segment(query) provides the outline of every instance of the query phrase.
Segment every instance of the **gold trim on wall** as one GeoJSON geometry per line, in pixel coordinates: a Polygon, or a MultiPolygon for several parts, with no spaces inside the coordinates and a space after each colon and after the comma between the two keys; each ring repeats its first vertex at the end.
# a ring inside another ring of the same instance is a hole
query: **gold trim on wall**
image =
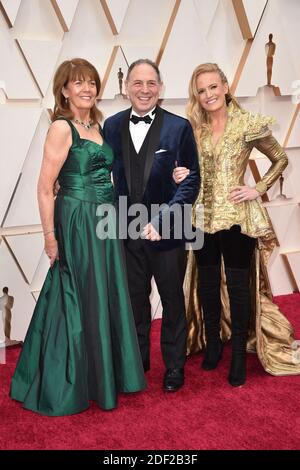
{"type": "Polygon", "coordinates": [[[5,236],[2,236],[3,241],[7,248],[15,264],[21,275],[26,283],[27,284],[29,285],[30,283],[25,274],[14,253],[7,240],[5,236]]]}
{"type": "Polygon", "coordinates": [[[166,29],[160,48],[160,49],[156,58],[156,64],[159,66],[161,59],[166,47],[172,28],[179,9],[181,2],[181,0],[176,0],[175,3],[173,10],[166,29]]]}
{"type": "Polygon", "coordinates": [[[104,11],[106,17],[112,31],[113,35],[118,35],[118,32],[112,16],[111,14],[108,6],[106,0],[100,0],[100,2],[104,11]]]}
{"type": "Polygon", "coordinates": [[[12,28],[13,26],[10,20],[2,3],[2,1],[0,1],[0,12],[2,13],[5,20],[9,28],[12,28]]]}
{"type": "Polygon", "coordinates": [[[110,74],[112,67],[116,57],[117,52],[119,48],[119,46],[114,46],[108,64],[103,78],[100,92],[97,98],[99,99],[103,96],[104,90],[110,74]]]}
{"type": "Polygon", "coordinates": [[[294,293],[299,293],[299,289],[297,283],[297,282],[293,273],[292,267],[290,265],[288,258],[288,253],[281,253],[285,266],[287,270],[288,274],[292,287],[294,293]]]}
{"type": "Polygon", "coordinates": [[[19,39],[15,39],[15,42],[19,49],[28,68],[34,82],[42,98],[43,97],[44,97],[43,93],[34,74],[28,61],[25,54],[22,49],[21,45],[18,40],[19,39]]]}
{"type": "Polygon", "coordinates": [[[7,207],[0,225],[0,235],[2,232],[2,226],[3,226],[5,222],[9,211],[11,206],[16,192],[20,182],[22,176],[22,172],[20,172],[16,182],[13,190],[9,201],[7,207]]]}
{"type": "Polygon", "coordinates": [[[242,35],[245,40],[253,38],[253,36],[251,30],[246,12],[244,5],[243,0],[232,0],[233,5],[242,35]]]}
{"type": "Polygon", "coordinates": [[[1,236],[5,237],[9,236],[26,235],[34,234],[38,233],[42,233],[42,225],[40,224],[37,224],[33,225],[18,226],[8,227],[0,227],[0,238],[1,236]]]}
{"type": "Polygon", "coordinates": [[[286,137],[284,141],[283,146],[285,148],[287,147],[288,143],[289,140],[299,112],[300,108],[300,104],[299,103],[296,107],[296,108],[292,117],[288,131],[286,137]]]}
{"type": "Polygon", "coordinates": [[[253,43],[253,39],[248,39],[245,45],[245,47],[239,63],[235,74],[234,78],[230,87],[231,94],[235,94],[236,90],[238,84],[245,65],[249,54],[253,43]]]}
{"type": "Polygon", "coordinates": [[[58,5],[56,0],[50,0],[56,14],[60,24],[64,32],[68,32],[69,30],[69,29],[65,21],[62,13],[58,5]]]}

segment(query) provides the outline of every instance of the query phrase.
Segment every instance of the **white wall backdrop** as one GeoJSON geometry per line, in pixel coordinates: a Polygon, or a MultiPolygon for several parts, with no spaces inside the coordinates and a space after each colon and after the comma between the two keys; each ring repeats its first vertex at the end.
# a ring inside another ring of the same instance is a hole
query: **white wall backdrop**
{"type": "MultiPolygon", "coordinates": [[[[116,96],[119,92],[117,73],[120,66],[125,74],[129,63],[138,58],[147,57],[159,63],[164,81],[163,106],[184,117],[189,79],[195,66],[202,62],[213,61],[218,63],[225,71],[236,95],[247,109],[273,116],[278,120],[273,132],[288,153],[290,163],[284,174],[283,190],[288,199],[278,200],[279,182],[270,190],[264,202],[270,214],[279,242],[269,266],[270,279],[274,294],[290,293],[300,288],[300,112],[295,97],[300,91],[294,82],[300,79],[299,45],[300,41],[300,0],[10,0],[1,0],[0,5],[0,161],[0,288],[7,285],[15,299],[12,324],[12,339],[23,339],[48,268],[48,261],[43,252],[43,242],[36,198],[36,186],[45,136],[49,125],[49,109],[53,107],[52,80],[55,69],[63,60],[81,56],[92,62],[99,70],[103,83],[99,104],[106,117],[129,106],[128,100],[116,96]],[[271,32],[276,45],[272,81],[274,88],[266,86],[267,81],[265,45],[271,32]]],[[[253,181],[268,168],[269,162],[262,154],[254,152],[248,174],[249,181],[253,181]]],[[[153,317],[161,315],[160,301],[154,284],[152,297],[153,317]]]]}

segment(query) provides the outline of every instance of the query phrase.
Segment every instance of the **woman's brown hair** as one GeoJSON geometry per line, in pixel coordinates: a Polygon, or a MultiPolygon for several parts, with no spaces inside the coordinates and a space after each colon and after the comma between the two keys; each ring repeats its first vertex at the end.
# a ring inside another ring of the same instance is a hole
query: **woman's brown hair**
{"type": "MultiPolygon", "coordinates": [[[[63,116],[71,120],[74,118],[74,113],[70,110],[68,99],[67,101],[62,93],[63,87],[66,87],[68,83],[80,79],[90,79],[95,81],[98,96],[101,88],[101,83],[99,75],[95,67],[85,59],[79,58],[74,59],[64,61],[58,68],[55,74],[53,84],[53,92],[55,100],[54,110],[52,120],[53,121],[60,116],[63,116]]],[[[90,111],[90,117],[93,125],[102,120],[102,112],[94,104],[90,111]]]]}

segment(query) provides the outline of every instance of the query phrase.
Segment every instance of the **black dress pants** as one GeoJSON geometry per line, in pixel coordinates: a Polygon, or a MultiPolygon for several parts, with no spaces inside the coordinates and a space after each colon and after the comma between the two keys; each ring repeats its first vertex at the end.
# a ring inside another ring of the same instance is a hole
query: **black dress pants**
{"type": "Polygon", "coordinates": [[[213,234],[204,233],[204,244],[202,249],[194,251],[198,266],[218,266],[221,262],[221,255],[223,255],[225,268],[244,269],[249,269],[256,244],[256,239],[241,233],[240,226],[234,225],[228,230],[222,230],[213,234]]]}
{"type": "Polygon", "coordinates": [[[161,349],[164,362],[167,369],[178,368],[183,368],[186,356],[186,344],[187,330],[183,289],[183,284],[186,266],[186,253],[184,245],[169,250],[161,251],[152,248],[146,240],[140,239],[136,240],[129,240],[125,245],[127,271],[130,295],[144,369],[150,369],[150,343],[151,309],[149,297],[151,290],[151,279],[154,275],[163,308],[161,333],[161,349]]]}

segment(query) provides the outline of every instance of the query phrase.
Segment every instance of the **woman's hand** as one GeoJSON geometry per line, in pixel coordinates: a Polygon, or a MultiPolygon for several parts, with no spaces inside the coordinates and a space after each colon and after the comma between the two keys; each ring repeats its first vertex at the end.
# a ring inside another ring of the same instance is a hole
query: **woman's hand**
{"type": "Polygon", "coordinates": [[[57,240],[56,239],[54,233],[50,233],[46,235],[45,236],[45,243],[44,248],[47,255],[49,259],[51,268],[54,265],[55,261],[59,259],[58,248],[57,240]]]}
{"type": "Polygon", "coordinates": [[[56,197],[60,189],[60,185],[57,179],[56,181],[53,188],[53,193],[54,197],[56,197]]]}
{"type": "Polygon", "coordinates": [[[254,188],[252,188],[246,185],[242,186],[236,186],[234,187],[230,190],[229,199],[230,202],[238,203],[246,201],[250,201],[255,199],[260,196],[260,193],[254,188]]]}
{"type": "Polygon", "coordinates": [[[190,173],[190,170],[185,167],[176,167],[173,171],[173,178],[176,184],[180,184],[190,173]]]}

